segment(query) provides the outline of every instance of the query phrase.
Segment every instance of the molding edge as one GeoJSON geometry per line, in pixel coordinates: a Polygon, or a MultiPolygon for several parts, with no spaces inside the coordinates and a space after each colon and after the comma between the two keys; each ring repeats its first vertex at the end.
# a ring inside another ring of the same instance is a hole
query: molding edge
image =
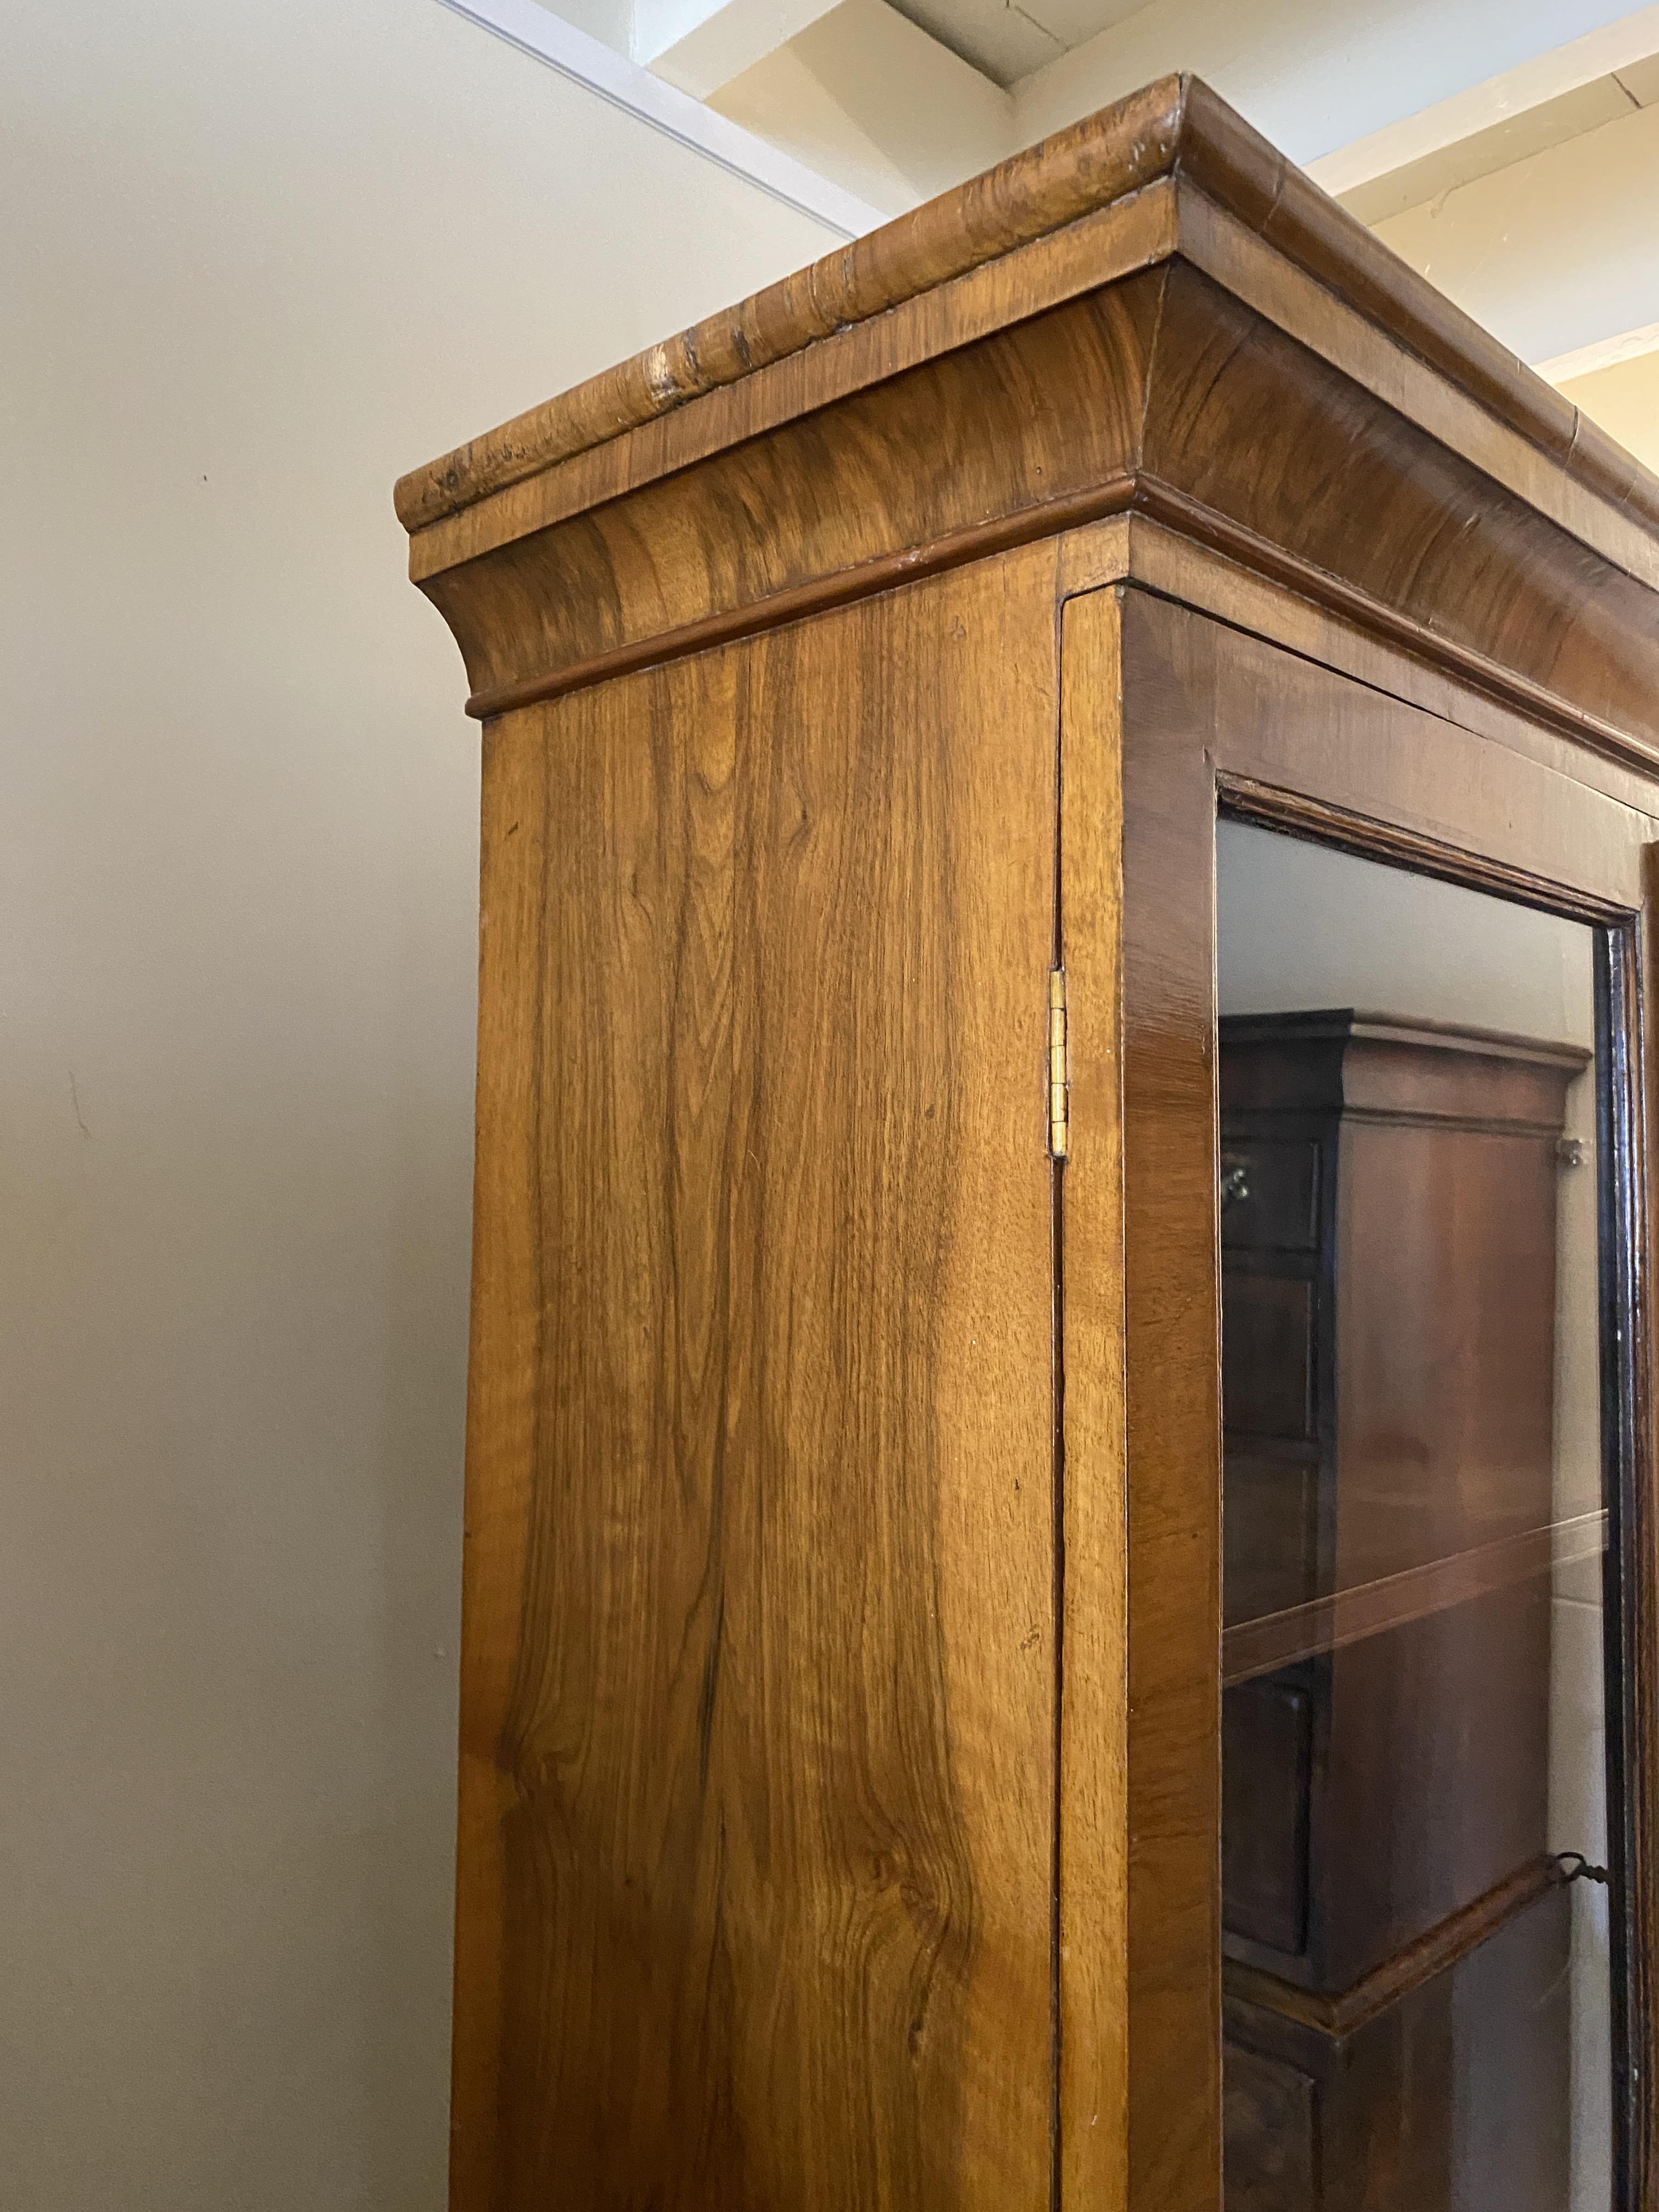
{"type": "Polygon", "coordinates": [[[1432,630],[1145,471],[1132,471],[1084,491],[1046,501],[763,597],[539,674],[471,693],[465,712],[481,722],[803,619],[1033,541],[1125,514],[1132,523],[1130,558],[1124,580],[1169,596],[1136,574],[1133,526],[1140,520],[1213,553],[1536,726],[1651,776],[1659,757],[1647,743],[1473,648],[1432,630]]]}
{"type": "Polygon", "coordinates": [[[900,550],[701,617],[697,621],[623,644],[554,670],[471,693],[466,702],[466,714],[482,721],[790,623],[1035,541],[1127,512],[1134,501],[1135,477],[1127,473],[1090,489],[1036,503],[987,523],[973,524],[933,541],[900,550]]]}
{"type": "Polygon", "coordinates": [[[1562,1870],[1556,1859],[1545,1856],[1526,1863],[1470,1904],[1453,1913],[1345,1991],[1332,1996],[1291,1984],[1265,1970],[1228,1957],[1223,1961],[1223,1998],[1248,2003],[1313,2030],[1335,2042],[1343,2042],[1401,1999],[1464,1958],[1546,1895],[1565,1886],[1562,1870]]]}
{"type": "Polygon", "coordinates": [[[1555,386],[1659,350],[1659,323],[1654,323],[1586,345],[1537,364],[1536,374],[1555,386]]]}

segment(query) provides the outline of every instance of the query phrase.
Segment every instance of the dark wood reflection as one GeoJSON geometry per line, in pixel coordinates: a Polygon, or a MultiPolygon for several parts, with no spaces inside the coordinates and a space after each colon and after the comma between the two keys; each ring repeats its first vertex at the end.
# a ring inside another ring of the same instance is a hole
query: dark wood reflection
{"type": "MultiPolygon", "coordinates": [[[[1567,1894],[1547,1856],[1558,1155],[1568,1085],[1589,1058],[1576,1048],[1403,1018],[1345,1012],[1228,1018],[1221,1022],[1224,1479],[1223,1727],[1226,2203],[1230,2212],[1559,2212],[1567,2199],[1570,2105],[1567,1894]]],[[[1602,1541],[1596,1515],[1565,1533],[1580,1550],[1602,1541]]]]}

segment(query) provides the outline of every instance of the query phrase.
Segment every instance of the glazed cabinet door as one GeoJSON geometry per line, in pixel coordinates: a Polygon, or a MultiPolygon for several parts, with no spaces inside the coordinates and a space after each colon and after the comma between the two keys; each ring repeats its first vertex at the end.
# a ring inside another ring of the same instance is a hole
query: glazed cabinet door
{"type": "Polygon", "coordinates": [[[1061,1179],[1066,1407],[1061,1815],[1061,2158],[1077,2202],[1169,2212],[1643,2212],[1650,2205],[1655,1594],[1644,1076],[1653,784],[1645,773],[1437,678],[1432,707],[1387,690],[1427,681],[1374,653],[1366,684],[1249,634],[1242,586],[1228,623],[1130,586],[1075,597],[1064,611],[1060,929],[1073,1043],[1073,1143],[1061,1179]],[[1109,1852],[1092,1826],[1085,1737],[1121,1763],[1124,2054],[1113,2038],[1109,1852]],[[1115,1744],[1091,1680],[1091,1622],[1124,1617],[1125,1735],[1115,1744]],[[1112,2091],[1127,2118],[1120,2196],[1085,2167],[1096,2092],[1112,2091]],[[1121,1589],[1096,1505],[1116,1443],[1125,1474],[1121,1589]],[[1121,1221],[1123,1277],[1091,1264],[1121,1221]],[[1072,2021],[1094,2075],[1067,2076],[1072,2021]]]}
{"type": "Polygon", "coordinates": [[[468,1469],[453,2203],[466,2212],[1048,2212],[1051,2194],[1054,1797],[1053,1216],[1043,1076],[1054,927],[1057,714],[1053,549],[1040,546],[499,719],[486,729],[475,1310],[468,1469]]]}

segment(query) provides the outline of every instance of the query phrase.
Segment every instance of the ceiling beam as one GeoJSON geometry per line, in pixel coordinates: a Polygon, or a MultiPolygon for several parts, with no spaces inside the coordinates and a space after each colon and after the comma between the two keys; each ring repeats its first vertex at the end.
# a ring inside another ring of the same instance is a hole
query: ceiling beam
{"type": "Polygon", "coordinates": [[[440,0],[440,3],[605,100],[845,238],[860,236],[885,220],[885,212],[841,184],[639,66],[605,41],[531,0],[440,0]]]}
{"type": "Polygon", "coordinates": [[[1372,228],[1393,216],[1620,118],[1649,100],[1638,84],[1656,65],[1650,58],[1637,67],[1597,77],[1469,135],[1340,191],[1338,197],[1349,212],[1372,228]]]}
{"type": "Polygon", "coordinates": [[[631,58],[694,97],[705,99],[789,41],[838,4],[838,0],[634,0],[629,33],[631,58]]]}
{"type": "Polygon", "coordinates": [[[1376,235],[1520,356],[1556,380],[1641,350],[1644,334],[1659,321],[1659,105],[1650,105],[1376,224],[1376,235]]]}
{"type": "MultiPolygon", "coordinates": [[[[1558,386],[1659,352],[1659,320],[1615,334],[1535,363],[1539,375],[1558,386]]],[[[1656,417],[1650,442],[1659,441],[1659,416],[1656,417]]]]}
{"type": "Polygon", "coordinates": [[[1560,98],[1659,53],[1659,4],[1650,4],[1558,46],[1545,50],[1441,101],[1409,114],[1310,163],[1310,172],[1326,190],[1339,197],[1557,101],[1560,98]]]}
{"type": "MultiPolygon", "coordinates": [[[[1492,122],[1505,79],[1547,57],[1610,30],[1606,52],[1643,48],[1654,7],[1632,11],[1626,0],[1260,0],[1245,10],[1234,0],[1157,0],[1024,80],[1014,88],[1017,137],[1028,143],[1165,73],[1187,69],[1198,74],[1297,163],[1314,168],[1370,141],[1369,150],[1346,168],[1333,167],[1338,190],[1415,156],[1402,148],[1432,150],[1437,133],[1492,122]],[[1386,134],[1443,108],[1448,113],[1422,126],[1419,137],[1390,139],[1386,134]],[[1464,109],[1453,104],[1474,93],[1464,109]]],[[[1553,96],[1539,89],[1557,71],[1556,91],[1566,88],[1558,64],[1546,62],[1532,78],[1532,99],[1553,96]]],[[[1603,73],[1609,63],[1586,56],[1565,66],[1603,73]]]]}
{"type": "Polygon", "coordinates": [[[840,5],[710,97],[718,110],[890,215],[901,213],[1002,160],[1017,149],[1010,94],[883,0],[840,0],[840,5]]]}

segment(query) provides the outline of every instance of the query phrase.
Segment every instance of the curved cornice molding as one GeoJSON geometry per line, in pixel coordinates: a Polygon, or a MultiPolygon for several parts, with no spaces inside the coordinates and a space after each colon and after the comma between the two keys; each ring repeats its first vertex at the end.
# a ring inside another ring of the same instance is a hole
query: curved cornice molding
{"type": "Polygon", "coordinates": [[[1170,179],[1191,188],[1541,453],[1593,499],[1651,532],[1659,530],[1659,482],[1503,346],[1402,263],[1195,78],[1163,79],[766,289],[404,477],[395,492],[398,514],[412,534],[441,524],[488,498],[903,305],[1170,179]]]}

